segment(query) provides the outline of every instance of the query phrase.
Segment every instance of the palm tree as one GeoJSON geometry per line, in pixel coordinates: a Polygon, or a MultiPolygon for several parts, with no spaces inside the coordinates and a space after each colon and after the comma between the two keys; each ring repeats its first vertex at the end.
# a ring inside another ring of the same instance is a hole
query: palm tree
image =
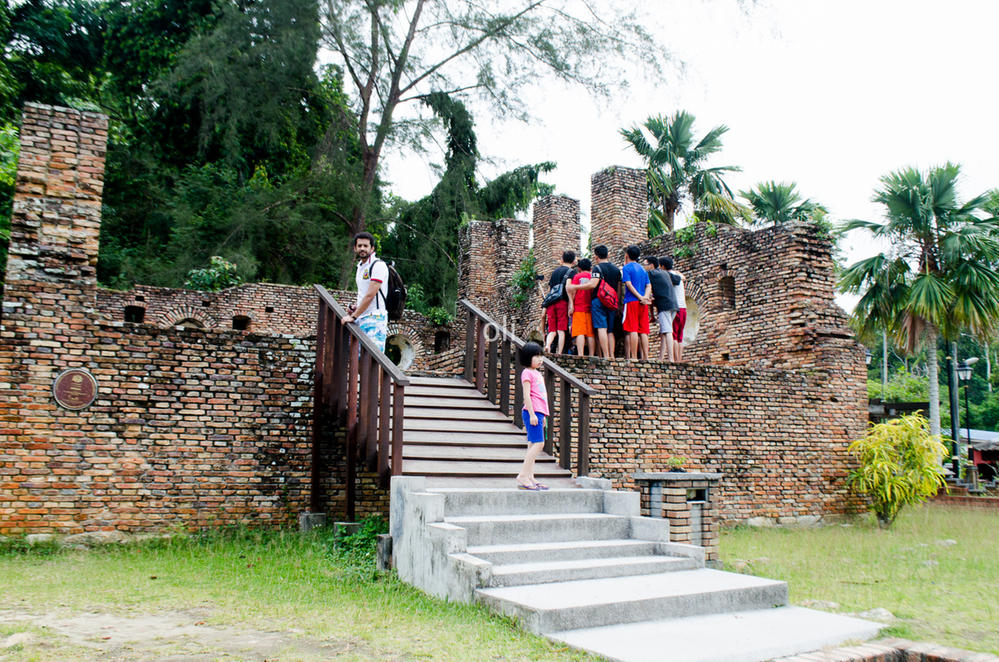
{"type": "Polygon", "coordinates": [[[684,111],[678,111],[671,117],[656,116],[648,118],[642,126],[621,130],[621,134],[646,162],[650,196],[649,236],[654,236],[673,231],[676,214],[688,196],[693,200],[695,212],[699,218],[724,223],[735,223],[750,216],[748,208],[735,201],[732,192],[722,177],[723,173],[739,171],[738,167],[731,166],[703,167],[707,158],[722,148],[721,136],[729,129],[723,125],[715,127],[699,140],[694,139],[694,116],[684,111]],[[653,145],[646,137],[646,131],[655,140],[653,145]]]}
{"type": "Polygon", "coordinates": [[[868,338],[884,329],[893,335],[897,344],[911,354],[921,340],[927,348],[931,433],[940,434],[937,337],[955,340],[963,329],[987,338],[999,320],[999,272],[995,268],[999,255],[998,218],[985,210],[988,195],[981,195],[963,203],[958,200],[956,185],[960,169],[958,165],[948,163],[925,174],[911,167],[884,176],[872,200],[885,206],[885,221],[881,223],[858,220],[849,221],[844,229],[866,228],[876,237],[891,240],[890,252],[859,261],[844,271],[840,281],[840,291],[863,294],[853,313],[853,322],[861,338],[868,338]]]}
{"type": "Polygon", "coordinates": [[[795,221],[813,221],[820,220],[829,212],[825,207],[809,199],[802,200],[795,183],[769,181],[758,183],[755,190],[741,191],[740,195],[748,202],[757,224],[783,225],[795,221]]]}

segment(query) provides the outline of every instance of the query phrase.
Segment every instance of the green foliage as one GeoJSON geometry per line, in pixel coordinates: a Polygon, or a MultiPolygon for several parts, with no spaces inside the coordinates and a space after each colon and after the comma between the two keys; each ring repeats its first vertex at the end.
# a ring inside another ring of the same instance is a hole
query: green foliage
{"type": "Polygon", "coordinates": [[[426,316],[432,325],[440,327],[448,325],[454,320],[454,315],[444,308],[439,306],[435,306],[427,309],[426,316]]]}
{"type": "Polygon", "coordinates": [[[673,230],[676,215],[686,198],[692,201],[695,213],[702,219],[729,224],[750,220],[750,209],[735,201],[731,190],[722,178],[725,173],[740,171],[739,167],[729,166],[705,167],[705,160],[722,149],[721,136],[729,130],[723,125],[715,127],[699,140],[694,135],[694,116],[685,111],[678,111],[670,117],[660,116],[649,117],[642,126],[621,130],[621,135],[646,162],[650,204],[649,237],[655,237],[673,230]],[[649,142],[647,134],[654,139],[654,143],[649,142]]]}
{"type": "Polygon", "coordinates": [[[10,226],[13,196],[16,179],[16,175],[19,152],[18,128],[11,122],[0,126],[0,283],[4,282],[5,271],[7,260],[7,247],[10,235],[10,226]]]}
{"type": "Polygon", "coordinates": [[[865,436],[850,445],[849,450],[858,459],[860,466],[848,474],[847,483],[850,488],[870,499],[870,507],[884,528],[889,528],[901,509],[907,505],[920,503],[945,486],[940,463],[948,454],[938,435],[930,435],[928,420],[918,414],[912,414],[871,426],[865,436]]]}
{"type": "MultiPolygon", "coordinates": [[[[929,398],[928,378],[914,376],[904,367],[900,367],[896,373],[887,381],[884,391],[884,401],[891,402],[927,402],[929,398]]],[[[872,399],[882,399],[882,386],[879,380],[869,379],[867,383],[868,397],[872,399]]]]}
{"type": "Polygon", "coordinates": [[[670,456],[666,458],[666,462],[668,469],[673,470],[682,470],[687,462],[687,458],[680,456],[670,456]]]}
{"type": "Polygon", "coordinates": [[[244,281],[238,276],[236,265],[219,256],[211,256],[210,261],[210,266],[202,269],[194,269],[188,272],[185,288],[198,290],[217,291],[240,284],[244,281]]]}
{"type": "Polygon", "coordinates": [[[356,532],[346,535],[341,535],[331,540],[332,546],[331,550],[335,558],[359,566],[371,566],[375,560],[377,549],[377,536],[388,532],[388,524],[381,516],[371,516],[361,519],[359,528],[356,532]]]}
{"type": "Polygon", "coordinates": [[[522,261],[512,279],[512,297],[515,308],[519,308],[525,305],[531,300],[535,293],[537,288],[536,271],[536,260],[532,249],[522,261]]]}
{"type": "Polygon", "coordinates": [[[760,224],[784,225],[796,221],[816,221],[823,218],[829,212],[823,206],[808,199],[802,200],[795,183],[768,181],[757,184],[756,188],[739,192],[753,210],[753,223],[760,224]]]}

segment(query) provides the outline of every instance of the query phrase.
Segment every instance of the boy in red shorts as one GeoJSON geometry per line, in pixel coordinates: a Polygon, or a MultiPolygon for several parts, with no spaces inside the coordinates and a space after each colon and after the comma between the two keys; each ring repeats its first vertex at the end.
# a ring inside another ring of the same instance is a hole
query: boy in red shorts
{"type": "Polygon", "coordinates": [[[622,269],[622,282],[625,286],[623,327],[626,334],[626,359],[647,359],[649,344],[649,306],[651,302],[651,284],[647,273],[638,262],[640,251],[639,246],[631,245],[626,250],[625,263],[622,269]]]}
{"type": "MultiPolygon", "coordinates": [[[[549,306],[546,310],[547,326],[547,334],[544,346],[544,353],[551,353],[553,349],[553,341],[557,340],[557,347],[554,351],[559,354],[563,353],[568,327],[568,315],[569,301],[567,297],[549,306]]],[[[576,257],[574,251],[568,250],[562,253],[562,264],[554,270],[549,280],[549,288],[553,288],[558,284],[563,283],[571,273],[576,257]]]]}

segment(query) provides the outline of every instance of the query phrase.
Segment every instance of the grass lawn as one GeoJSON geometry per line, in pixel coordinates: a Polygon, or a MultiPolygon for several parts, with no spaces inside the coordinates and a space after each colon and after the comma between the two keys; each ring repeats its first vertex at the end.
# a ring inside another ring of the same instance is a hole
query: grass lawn
{"type": "Polygon", "coordinates": [[[719,551],[727,569],[788,581],[793,605],[812,600],[839,603],[838,612],[859,612],[882,606],[899,619],[887,634],[922,641],[929,641],[965,649],[999,654],[999,513],[928,505],[917,508],[905,508],[891,530],[881,531],[871,518],[852,525],[837,525],[811,529],[764,529],[736,528],[722,533],[719,551]]]}
{"type": "MultiPolygon", "coordinates": [[[[476,606],[452,604],[428,597],[390,575],[377,574],[370,560],[346,559],[330,552],[328,533],[307,535],[240,531],[236,535],[181,539],[100,551],[29,552],[0,554],[3,602],[0,606],[0,640],[22,631],[31,641],[0,651],[0,658],[18,660],[105,659],[110,652],[78,647],[78,642],[52,636],[53,627],[42,628],[17,615],[52,613],[66,620],[89,612],[134,619],[144,615],[162,615],[206,628],[248,628],[258,633],[278,632],[309,643],[282,651],[280,660],[329,659],[334,651],[339,659],[584,660],[595,659],[520,631],[513,623],[476,606]]],[[[160,648],[115,652],[115,659],[154,659],[173,652],[165,642],[160,648]]],[[[267,655],[232,656],[216,649],[222,659],[276,659],[267,655]]],[[[92,637],[94,644],[112,637],[92,637]]]]}

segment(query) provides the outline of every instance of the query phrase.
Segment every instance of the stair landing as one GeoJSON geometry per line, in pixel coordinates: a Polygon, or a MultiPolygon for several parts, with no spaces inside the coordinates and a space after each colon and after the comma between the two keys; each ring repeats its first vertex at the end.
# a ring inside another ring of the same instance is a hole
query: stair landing
{"type": "MultiPolygon", "coordinates": [[[[439,487],[462,486],[487,487],[510,487],[521,467],[527,443],[525,432],[518,427],[470,383],[460,378],[411,377],[405,392],[402,475],[428,476],[428,486],[439,487]]],[[[572,473],[561,468],[554,457],[542,451],[536,462],[535,477],[551,487],[572,487],[572,473]]]]}

